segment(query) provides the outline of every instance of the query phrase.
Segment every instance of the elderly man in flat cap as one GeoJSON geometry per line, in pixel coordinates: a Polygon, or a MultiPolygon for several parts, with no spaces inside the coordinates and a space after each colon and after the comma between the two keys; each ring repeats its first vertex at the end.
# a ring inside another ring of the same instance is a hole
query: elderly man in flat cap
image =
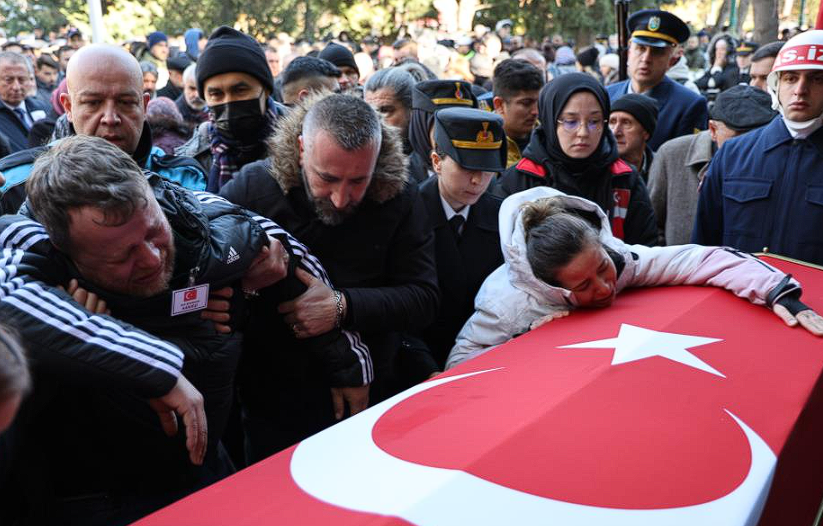
{"type": "Polygon", "coordinates": [[[739,85],[719,94],[712,108],[709,123],[709,130],[696,134],[674,139],[664,144],[657,152],[649,174],[649,193],[658,223],[666,245],[672,245],[689,243],[699,195],[698,188],[712,158],[724,143],[732,138],[769,123],[777,114],[771,107],[771,100],[767,93],[747,85],[739,85]]]}

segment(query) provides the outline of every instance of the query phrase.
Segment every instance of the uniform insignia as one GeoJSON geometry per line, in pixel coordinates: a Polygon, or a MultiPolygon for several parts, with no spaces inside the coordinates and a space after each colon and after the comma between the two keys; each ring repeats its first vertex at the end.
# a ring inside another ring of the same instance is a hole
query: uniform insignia
{"type": "Polygon", "coordinates": [[[648,30],[653,31],[658,31],[660,27],[661,22],[660,18],[656,16],[652,16],[649,20],[648,25],[648,30]]]}
{"type": "Polygon", "coordinates": [[[456,99],[461,100],[464,98],[462,92],[461,88],[460,83],[455,83],[456,87],[455,96],[456,99]]]}
{"type": "Polygon", "coordinates": [[[483,129],[477,133],[476,140],[477,143],[488,143],[493,142],[493,134],[488,131],[489,122],[482,122],[483,129]]]}

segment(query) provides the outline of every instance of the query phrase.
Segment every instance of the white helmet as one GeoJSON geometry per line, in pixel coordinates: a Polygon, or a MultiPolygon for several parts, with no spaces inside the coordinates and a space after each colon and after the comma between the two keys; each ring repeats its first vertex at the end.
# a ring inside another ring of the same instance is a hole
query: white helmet
{"type": "Polygon", "coordinates": [[[773,109],[779,109],[778,88],[779,72],[783,71],[796,70],[823,69],[823,30],[809,30],[790,39],[781,49],[776,58],[770,73],[767,78],[767,86],[773,102],[773,109]]]}

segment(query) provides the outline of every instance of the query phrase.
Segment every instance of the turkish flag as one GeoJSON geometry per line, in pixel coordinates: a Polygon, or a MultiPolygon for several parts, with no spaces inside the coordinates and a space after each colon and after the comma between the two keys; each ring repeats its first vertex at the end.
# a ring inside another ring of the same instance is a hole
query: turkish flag
{"type": "Polygon", "coordinates": [[[193,289],[189,289],[184,292],[183,296],[183,300],[187,302],[190,301],[196,301],[197,299],[198,293],[198,289],[194,288],[193,289]]]}
{"type": "MultiPolygon", "coordinates": [[[[800,328],[788,328],[771,312],[716,288],[663,287],[626,291],[609,310],[580,311],[538,329],[351,418],[279,454],[141,521],[139,525],[282,524],[415,524],[419,526],[517,524],[736,525],[813,523],[823,490],[822,456],[823,418],[819,380],[823,365],[823,342],[800,328]]],[[[823,312],[823,272],[798,264],[768,259],[804,283],[804,302],[823,312]]]]}

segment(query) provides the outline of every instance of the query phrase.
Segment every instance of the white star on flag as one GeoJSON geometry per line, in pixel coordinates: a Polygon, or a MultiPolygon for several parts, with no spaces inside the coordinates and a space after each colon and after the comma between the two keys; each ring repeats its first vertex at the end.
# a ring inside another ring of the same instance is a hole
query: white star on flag
{"type": "Polygon", "coordinates": [[[626,324],[621,324],[618,337],[563,346],[559,348],[614,348],[612,366],[655,356],[659,356],[725,378],[724,375],[691,353],[687,349],[720,341],[721,339],[693,336],[651,330],[626,324]]]}

